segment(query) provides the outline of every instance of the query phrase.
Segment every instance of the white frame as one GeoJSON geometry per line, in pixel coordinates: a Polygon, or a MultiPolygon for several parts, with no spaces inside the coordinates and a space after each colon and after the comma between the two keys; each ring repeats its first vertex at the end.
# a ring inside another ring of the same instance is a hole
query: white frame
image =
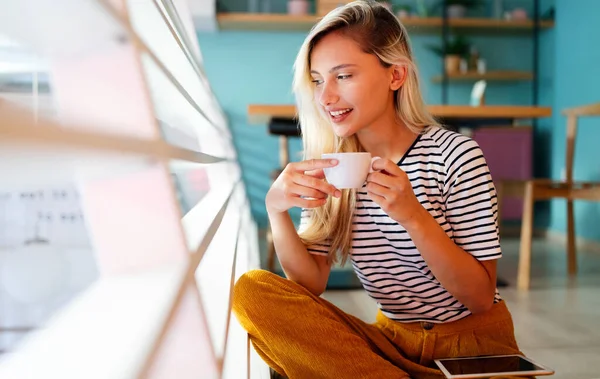
{"type": "Polygon", "coordinates": [[[551,375],[555,374],[554,370],[544,366],[525,356],[517,354],[512,354],[508,355],[497,355],[489,356],[467,357],[440,359],[435,359],[434,361],[438,367],[440,369],[447,379],[463,379],[486,378],[497,376],[510,376],[514,375],[529,376],[551,375]],[[486,358],[499,358],[502,357],[519,357],[540,368],[543,370],[506,372],[471,374],[464,374],[452,375],[446,368],[443,363],[445,361],[470,360],[486,358]]]}

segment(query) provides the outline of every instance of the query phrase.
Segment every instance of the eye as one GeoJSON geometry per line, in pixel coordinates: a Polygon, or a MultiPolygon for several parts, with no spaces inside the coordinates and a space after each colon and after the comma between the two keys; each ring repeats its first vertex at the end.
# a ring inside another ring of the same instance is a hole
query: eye
{"type": "Polygon", "coordinates": [[[318,86],[320,84],[322,84],[322,80],[318,79],[314,79],[313,78],[312,83],[318,86]]]}
{"type": "Polygon", "coordinates": [[[348,79],[352,77],[353,76],[349,74],[343,75],[341,74],[337,76],[338,79],[343,80],[348,79]]]}

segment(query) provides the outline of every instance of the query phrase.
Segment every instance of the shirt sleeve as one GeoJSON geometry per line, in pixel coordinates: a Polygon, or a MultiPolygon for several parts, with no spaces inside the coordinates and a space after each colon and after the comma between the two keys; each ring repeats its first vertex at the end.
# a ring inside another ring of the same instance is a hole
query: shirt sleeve
{"type": "Polygon", "coordinates": [[[446,208],[446,219],[452,228],[454,242],[464,250],[481,261],[501,258],[502,254],[499,240],[497,194],[491,175],[482,151],[476,141],[464,136],[455,139],[456,143],[452,146],[448,147],[449,153],[446,159],[446,179],[444,189],[444,196],[446,208]]]}
{"type": "MultiPolygon", "coordinates": [[[[307,249],[310,254],[325,256],[327,256],[329,251],[330,245],[326,243],[318,244],[307,245],[307,249]]],[[[312,213],[312,209],[303,208],[301,214],[300,225],[298,231],[299,234],[303,232],[307,229],[308,225],[308,221],[312,213]]]]}

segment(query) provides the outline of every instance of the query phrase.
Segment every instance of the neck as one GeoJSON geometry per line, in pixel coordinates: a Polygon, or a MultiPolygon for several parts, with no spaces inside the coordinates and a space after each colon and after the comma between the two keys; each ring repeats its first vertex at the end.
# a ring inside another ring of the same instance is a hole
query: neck
{"type": "Polygon", "coordinates": [[[362,147],[373,156],[389,159],[394,162],[398,162],[410,147],[414,141],[417,135],[408,128],[405,123],[397,119],[396,115],[392,113],[363,129],[357,133],[357,137],[362,147]]]}

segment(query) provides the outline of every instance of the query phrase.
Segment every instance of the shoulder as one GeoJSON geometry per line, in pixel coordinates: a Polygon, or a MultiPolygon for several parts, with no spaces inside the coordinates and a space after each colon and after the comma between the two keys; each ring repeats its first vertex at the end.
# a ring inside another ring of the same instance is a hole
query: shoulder
{"type": "Polygon", "coordinates": [[[449,172],[456,168],[457,164],[461,166],[474,160],[483,159],[483,154],[477,142],[468,136],[459,133],[439,127],[432,127],[423,135],[430,139],[437,148],[439,153],[442,157],[445,167],[449,172]]]}
{"type": "Polygon", "coordinates": [[[424,137],[431,139],[445,157],[449,156],[456,153],[464,152],[471,149],[479,149],[477,142],[468,136],[460,133],[439,127],[432,127],[424,133],[424,137]]]}

